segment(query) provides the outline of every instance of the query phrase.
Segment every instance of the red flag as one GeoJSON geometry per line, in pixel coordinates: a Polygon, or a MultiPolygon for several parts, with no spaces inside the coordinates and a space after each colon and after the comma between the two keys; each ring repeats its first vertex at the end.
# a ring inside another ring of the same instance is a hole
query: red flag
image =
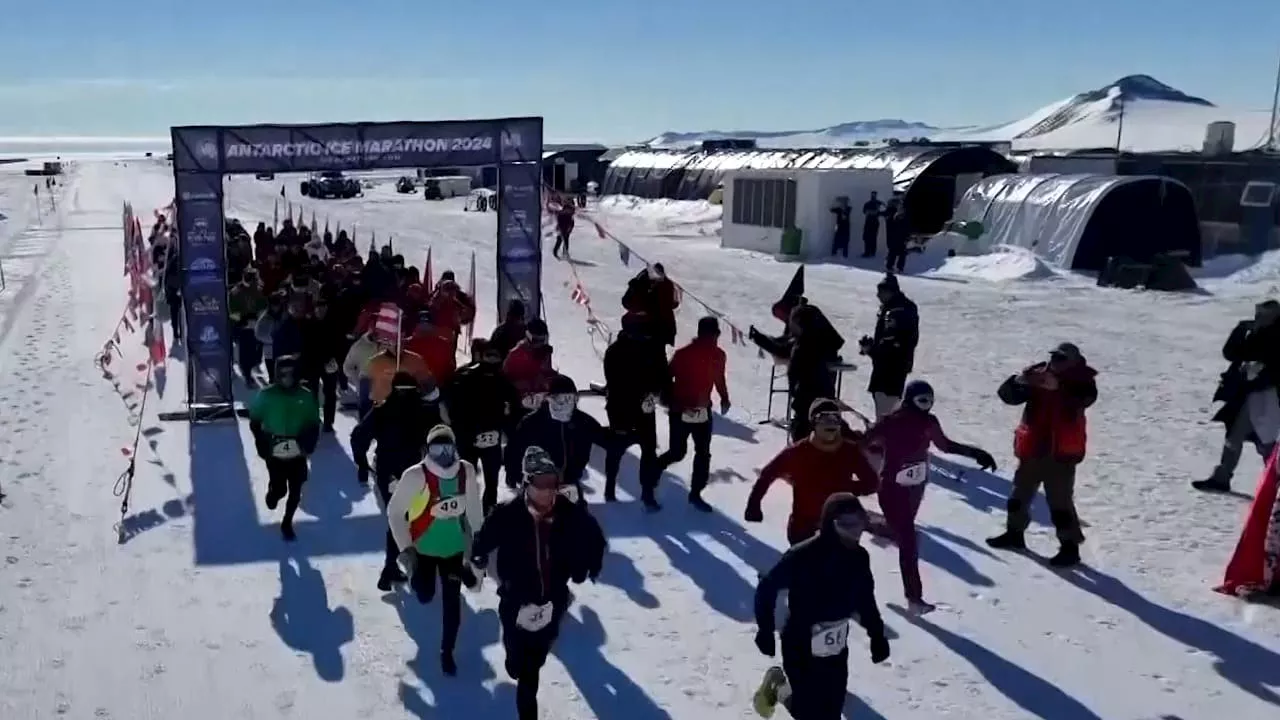
{"type": "MultiPolygon", "coordinates": [[[[476,254],[474,249],[471,256],[467,294],[474,302],[477,281],[476,278],[476,254]]],[[[474,317],[472,321],[466,325],[465,336],[465,345],[468,352],[470,347],[474,332],[474,317]]]]}
{"type": "Polygon", "coordinates": [[[1272,526],[1280,523],[1280,516],[1276,515],[1275,510],[1280,482],[1276,474],[1280,467],[1280,446],[1273,451],[1261,476],[1255,497],[1248,514],[1234,553],[1226,569],[1223,584],[1214,589],[1219,592],[1235,596],[1266,590],[1275,579],[1275,574],[1280,568],[1268,568],[1268,536],[1280,533],[1280,527],[1272,526]]]}

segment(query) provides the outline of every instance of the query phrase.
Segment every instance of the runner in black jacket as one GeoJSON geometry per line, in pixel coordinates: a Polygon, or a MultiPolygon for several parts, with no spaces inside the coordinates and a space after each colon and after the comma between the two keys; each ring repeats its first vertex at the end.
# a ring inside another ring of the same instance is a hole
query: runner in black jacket
{"type": "Polygon", "coordinates": [[[483,505],[487,514],[496,504],[503,463],[502,436],[511,431],[510,422],[513,411],[520,405],[520,397],[514,386],[502,372],[503,355],[484,338],[476,338],[472,343],[473,362],[460,368],[453,377],[447,389],[446,396],[461,457],[482,469],[484,477],[483,505]]]}
{"type": "Polygon", "coordinates": [[[649,324],[642,313],[630,312],[623,316],[621,333],[605,352],[603,360],[607,396],[606,411],[613,440],[606,454],[605,474],[606,478],[605,499],[611,502],[616,500],[616,486],[622,458],[633,443],[640,446],[639,482],[643,504],[650,512],[661,509],[654,495],[661,471],[657,464],[657,443],[655,413],[659,398],[665,397],[670,390],[671,378],[663,345],[652,338],[648,330],[649,324]]]}
{"type": "MultiPolygon", "coordinates": [[[[367,484],[370,470],[367,456],[371,445],[376,441],[376,487],[384,508],[391,495],[391,484],[406,469],[422,461],[430,430],[437,425],[447,424],[447,413],[437,391],[435,400],[423,395],[416,377],[406,372],[398,372],[393,377],[392,390],[384,402],[374,407],[351,432],[350,445],[353,459],[356,465],[358,483],[367,484]]],[[[388,528],[386,539],[384,565],[378,581],[378,589],[388,592],[393,584],[406,582],[407,578],[396,563],[400,550],[388,528]]]]}
{"type": "Polygon", "coordinates": [[[581,490],[581,480],[590,459],[592,446],[597,445],[607,450],[613,436],[602,427],[594,417],[576,407],[578,397],[576,384],[568,376],[559,375],[552,379],[547,400],[536,410],[521,420],[508,440],[505,465],[508,479],[522,477],[521,462],[527,449],[536,446],[544,449],[560,472],[562,483],[569,487],[576,501],[586,503],[581,490]]]}
{"type": "Polygon", "coordinates": [[[488,566],[490,553],[496,553],[495,561],[506,670],[517,681],[516,702],[520,720],[536,720],[539,674],[559,631],[559,624],[571,600],[568,584],[598,578],[607,544],[601,528],[583,504],[572,502],[562,494],[558,469],[547,452],[536,446],[523,451],[520,470],[524,479],[524,493],[496,507],[473,538],[471,564],[481,570],[488,566]]]}
{"type": "Polygon", "coordinates": [[[774,622],[777,593],[787,589],[789,614],[781,631],[782,667],[770,667],[756,696],[757,707],[763,710],[782,702],[795,720],[838,720],[842,713],[848,676],[848,635],[850,618],[856,618],[869,635],[872,662],[879,663],[889,657],[889,646],[874,594],[874,582],[867,553],[857,542],[867,525],[867,514],[851,493],[835,493],[825,502],[820,533],[790,548],[773,568],[761,577],[755,594],[756,644],[762,653],[772,658],[776,650],[774,622]]]}

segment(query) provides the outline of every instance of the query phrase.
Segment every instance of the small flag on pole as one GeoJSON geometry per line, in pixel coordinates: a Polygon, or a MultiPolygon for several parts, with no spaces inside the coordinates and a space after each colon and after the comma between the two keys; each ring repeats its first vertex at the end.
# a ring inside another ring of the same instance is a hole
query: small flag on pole
{"type": "Polygon", "coordinates": [[[432,260],[432,247],[429,246],[425,261],[422,283],[428,296],[433,291],[434,279],[432,260]]]}
{"type": "Polygon", "coordinates": [[[373,331],[375,339],[386,344],[398,343],[401,335],[401,309],[394,303],[388,302],[382,304],[375,315],[373,331]]]}
{"type": "Polygon", "coordinates": [[[619,258],[624,266],[629,266],[631,255],[630,249],[624,244],[618,243],[619,258]]]}

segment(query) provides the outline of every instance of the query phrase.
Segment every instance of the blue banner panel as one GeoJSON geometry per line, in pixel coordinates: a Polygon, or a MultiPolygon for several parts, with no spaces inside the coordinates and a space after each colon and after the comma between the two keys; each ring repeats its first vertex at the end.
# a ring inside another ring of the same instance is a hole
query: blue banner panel
{"type": "Polygon", "coordinates": [[[190,403],[218,405],[232,402],[231,370],[232,364],[232,341],[227,302],[224,225],[222,209],[221,176],[200,173],[177,175],[177,220],[183,276],[182,289],[188,371],[188,397],[190,403]]]}
{"type": "Polygon", "coordinates": [[[542,209],[541,188],[542,172],[540,162],[525,162],[499,165],[497,214],[498,222],[497,253],[498,305],[496,318],[503,318],[509,301],[518,298],[524,301],[529,317],[542,316],[540,284],[542,255],[541,248],[541,225],[542,209]]]}

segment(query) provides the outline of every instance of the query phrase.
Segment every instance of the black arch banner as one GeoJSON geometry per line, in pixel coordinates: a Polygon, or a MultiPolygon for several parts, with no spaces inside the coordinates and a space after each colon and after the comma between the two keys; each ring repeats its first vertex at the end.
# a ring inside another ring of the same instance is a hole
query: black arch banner
{"type": "Polygon", "coordinates": [[[225,409],[232,405],[232,323],[228,315],[223,205],[223,176],[231,174],[476,166],[498,166],[497,278],[497,317],[501,317],[508,302],[519,297],[534,314],[541,306],[541,158],[543,147],[543,119],[536,117],[480,120],[302,125],[188,126],[171,128],[186,329],[188,403],[192,411],[225,409]]]}

